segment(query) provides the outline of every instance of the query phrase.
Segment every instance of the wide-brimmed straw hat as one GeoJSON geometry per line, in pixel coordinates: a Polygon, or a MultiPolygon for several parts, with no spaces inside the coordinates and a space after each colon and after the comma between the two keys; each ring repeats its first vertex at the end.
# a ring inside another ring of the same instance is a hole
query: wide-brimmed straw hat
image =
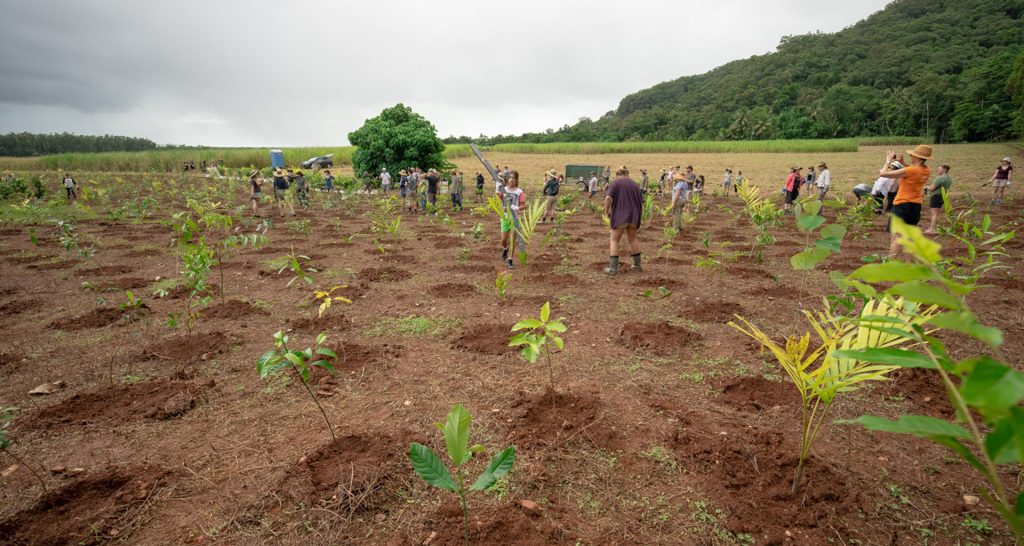
{"type": "Polygon", "coordinates": [[[907,150],[906,152],[907,154],[920,159],[927,160],[931,159],[932,153],[932,147],[929,145],[922,144],[917,146],[912,150],[907,150]]]}
{"type": "Polygon", "coordinates": [[[1012,163],[1012,161],[1010,157],[1005,157],[1000,161],[1003,162],[1012,163]]]}
{"type": "Polygon", "coordinates": [[[558,175],[557,174],[554,170],[550,170],[546,172],[545,175],[550,177],[553,178],[557,178],[558,175]]]}
{"type": "Polygon", "coordinates": [[[249,174],[249,178],[253,178],[257,176],[259,174],[259,170],[253,169],[249,174]]]}
{"type": "Polygon", "coordinates": [[[282,177],[286,176],[285,172],[281,169],[279,168],[274,171],[274,176],[277,177],[282,177]]]}
{"type": "Polygon", "coordinates": [[[399,174],[403,176],[407,176],[408,174],[408,173],[405,169],[399,171],[399,174]]]}
{"type": "Polygon", "coordinates": [[[673,180],[679,181],[683,181],[686,180],[686,176],[684,174],[680,173],[675,173],[673,176],[673,180]]]}

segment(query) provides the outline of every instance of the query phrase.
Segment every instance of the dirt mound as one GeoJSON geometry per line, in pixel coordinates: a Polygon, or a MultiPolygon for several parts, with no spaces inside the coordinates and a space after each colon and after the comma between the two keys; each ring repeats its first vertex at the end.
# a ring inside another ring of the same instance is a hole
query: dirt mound
{"type": "Polygon", "coordinates": [[[579,279],[574,275],[570,274],[544,274],[538,276],[538,280],[547,284],[558,287],[567,287],[579,285],[580,283],[579,279]]]}
{"type": "Polygon", "coordinates": [[[339,362],[336,366],[338,371],[354,371],[365,367],[379,364],[387,359],[401,356],[403,346],[386,344],[381,346],[369,346],[352,343],[346,343],[332,348],[339,357],[339,362]]]}
{"type": "Polygon", "coordinates": [[[452,348],[488,355],[503,355],[516,349],[507,346],[511,335],[511,325],[505,324],[485,324],[467,328],[459,337],[452,342],[452,348]]]}
{"type": "Polygon", "coordinates": [[[891,396],[902,395],[918,407],[920,412],[931,416],[947,418],[953,417],[955,413],[948,399],[946,390],[938,373],[932,370],[913,368],[903,368],[895,370],[888,376],[893,380],[884,384],[884,388],[891,396]]]}
{"type": "Polygon", "coordinates": [[[125,265],[112,265],[110,266],[105,266],[92,268],[82,271],[82,274],[100,276],[113,276],[131,273],[134,269],[132,267],[125,265]]]}
{"type": "Polygon", "coordinates": [[[770,286],[761,286],[747,290],[744,293],[751,296],[762,297],[769,299],[795,299],[799,297],[799,288],[777,284],[773,284],[770,286]]]}
{"type": "Polygon", "coordinates": [[[147,287],[153,282],[149,279],[138,277],[125,277],[123,278],[108,280],[97,283],[95,283],[98,288],[102,290],[114,289],[125,290],[135,290],[147,287]]]}
{"type": "Polygon", "coordinates": [[[31,264],[27,266],[28,269],[35,270],[61,270],[75,267],[80,262],[77,260],[64,260],[62,261],[52,262],[40,264],[31,264]]]}
{"type": "Polygon", "coordinates": [[[736,276],[749,279],[756,279],[760,278],[765,279],[774,279],[774,278],[770,271],[754,267],[727,267],[726,272],[726,276],[736,276]]]}
{"type": "Polygon", "coordinates": [[[635,286],[648,287],[650,288],[665,287],[666,289],[675,290],[681,287],[685,286],[685,284],[682,280],[659,276],[648,276],[636,280],[631,283],[635,286]]]}
{"type": "Polygon", "coordinates": [[[143,419],[165,420],[180,416],[194,408],[201,396],[201,389],[188,381],[160,380],[124,385],[118,385],[76,395],[60,403],[43,408],[35,414],[27,417],[19,424],[28,428],[47,430],[77,426],[100,425],[107,427],[143,419]]]}
{"type": "MultiPolygon", "coordinates": [[[[471,544],[538,546],[565,543],[570,544],[574,541],[542,514],[530,514],[517,501],[499,506],[478,507],[471,511],[469,521],[469,539],[471,544]]],[[[464,543],[463,514],[457,501],[448,501],[439,508],[435,519],[429,522],[432,531],[439,533],[430,544],[458,546],[464,543]]]]}
{"type": "Polygon", "coordinates": [[[692,309],[688,309],[681,317],[704,323],[725,323],[733,319],[736,314],[742,315],[744,310],[743,306],[734,302],[703,302],[695,305],[692,309]]]}
{"type": "Polygon", "coordinates": [[[673,325],[664,321],[659,323],[645,323],[631,322],[624,325],[618,333],[618,341],[626,347],[635,350],[649,351],[662,356],[675,354],[701,339],[701,335],[686,328],[673,325]]]}
{"type": "Polygon", "coordinates": [[[29,264],[53,258],[53,255],[32,255],[28,256],[19,256],[6,258],[6,262],[17,264],[29,264]]]}
{"type": "Polygon", "coordinates": [[[460,264],[453,266],[447,267],[443,270],[451,272],[472,274],[477,273],[494,273],[501,265],[469,264],[460,264]]]}
{"type": "Polygon", "coordinates": [[[36,299],[16,299],[0,305],[0,315],[9,316],[18,314],[35,309],[43,307],[46,303],[42,300],[36,299]]]}
{"type": "Polygon", "coordinates": [[[333,305],[331,310],[327,311],[322,318],[306,317],[295,319],[288,317],[286,323],[292,331],[304,333],[318,333],[322,332],[326,333],[344,331],[351,328],[352,322],[345,314],[335,310],[333,305]]]}
{"type": "Polygon", "coordinates": [[[160,494],[177,477],[172,472],[156,467],[145,466],[105,470],[89,475],[42,496],[31,508],[19,512],[0,524],[0,536],[5,544],[30,544],[36,546],[103,543],[116,540],[126,540],[139,522],[148,519],[147,514],[160,494]]]}
{"type": "Polygon", "coordinates": [[[129,252],[125,254],[126,257],[133,258],[138,258],[158,256],[163,254],[163,252],[157,249],[147,249],[145,250],[134,250],[129,252]]]}
{"type": "Polygon", "coordinates": [[[771,381],[760,377],[745,377],[726,383],[720,387],[722,393],[716,398],[719,402],[734,408],[746,411],[757,412],[777,406],[799,405],[800,399],[798,392],[790,382],[771,381]]]}
{"type": "Polygon", "coordinates": [[[129,310],[122,310],[118,308],[101,307],[79,316],[57,319],[49,324],[48,328],[66,331],[77,331],[94,328],[100,328],[117,324],[126,324],[144,316],[150,309],[143,303],[140,308],[129,310]]]}
{"type": "Polygon", "coordinates": [[[222,332],[195,333],[190,338],[186,335],[173,338],[152,344],[143,350],[143,359],[157,359],[187,363],[198,360],[206,360],[224,352],[228,344],[228,337],[222,332]]]}
{"type": "Polygon", "coordinates": [[[623,447],[623,434],[609,423],[609,415],[600,399],[592,393],[553,392],[548,389],[543,392],[532,395],[521,394],[512,404],[513,416],[513,427],[509,440],[518,446],[525,447],[561,446],[573,441],[588,441],[605,449],[619,449],[623,447]]]}
{"type": "Polygon", "coordinates": [[[254,315],[259,316],[266,316],[270,314],[265,310],[251,305],[250,303],[238,300],[228,300],[225,302],[212,305],[202,311],[203,317],[219,319],[232,320],[240,319],[254,315]]]}
{"type": "Polygon", "coordinates": [[[678,432],[673,440],[672,446],[676,454],[701,482],[700,488],[722,505],[727,514],[725,525],[732,533],[747,533],[766,544],[825,544],[831,536],[848,534],[843,521],[860,519],[863,513],[871,513],[869,484],[861,484],[844,471],[839,471],[812,458],[806,466],[803,484],[795,495],[790,490],[799,452],[799,445],[778,431],[756,428],[746,428],[711,434],[699,430],[678,432]]]}
{"type": "Polygon", "coordinates": [[[382,254],[378,251],[374,250],[378,256],[378,261],[397,264],[417,264],[419,260],[414,256],[405,254],[391,253],[382,254]]]}
{"type": "Polygon", "coordinates": [[[358,279],[369,282],[395,282],[405,280],[412,277],[412,273],[404,269],[386,266],[386,267],[366,269],[359,272],[358,279]]]}
{"type": "Polygon", "coordinates": [[[455,298],[474,294],[474,288],[470,285],[466,283],[456,282],[448,282],[436,285],[428,289],[429,294],[436,297],[447,298],[455,298]]]}

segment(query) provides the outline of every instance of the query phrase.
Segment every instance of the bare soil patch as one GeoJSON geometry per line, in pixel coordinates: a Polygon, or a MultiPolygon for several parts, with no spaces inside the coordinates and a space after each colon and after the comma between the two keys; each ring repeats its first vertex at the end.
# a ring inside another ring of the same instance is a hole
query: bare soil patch
{"type": "Polygon", "coordinates": [[[800,401],[799,395],[791,382],[772,381],[756,376],[752,377],[744,377],[724,383],[720,388],[721,392],[717,398],[718,402],[722,403],[736,409],[755,413],[772,407],[790,405],[799,405],[800,401]]]}
{"type": "Polygon", "coordinates": [[[680,316],[697,322],[708,323],[727,322],[733,319],[735,314],[742,315],[744,311],[744,307],[738,303],[725,301],[702,301],[686,309],[680,316]]]}
{"type": "Polygon", "coordinates": [[[265,310],[254,306],[247,302],[236,300],[228,300],[223,303],[217,303],[206,308],[202,313],[205,318],[231,320],[242,319],[252,316],[266,316],[270,314],[265,310]]]}
{"type": "Polygon", "coordinates": [[[518,446],[528,447],[562,447],[574,441],[589,442],[606,449],[619,449],[623,447],[623,433],[611,424],[609,412],[596,394],[588,392],[575,393],[545,390],[531,395],[522,393],[512,402],[513,424],[510,440],[518,446]]]}
{"type": "Polygon", "coordinates": [[[412,273],[404,269],[387,266],[386,267],[365,269],[359,272],[358,277],[360,280],[368,282],[393,282],[405,280],[412,277],[412,273]]]}
{"type": "Polygon", "coordinates": [[[20,314],[25,312],[43,307],[46,303],[40,299],[16,299],[0,305],[0,315],[9,316],[20,314]]]}
{"type": "Polygon", "coordinates": [[[198,360],[206,360],[224,352],[228,344],[228,337],[222,332],[217,331],[208,333],[194,333],[190,338],[186,335],[155,343],[143,349],[143,359],[158,359],[178,362],[189,363],[198,360]]]}
{"type": "Polygon", "coordinates": [[[117,324],[126,324],[140,318],[149,312],[149,308],[143,303],[138,309],[124,310],[118,308],[104,307],[94,309],[82,315],[62,318],[52,322],[47,326],[52,329],[67,331],[77,331],[94,328],[100,328],[117,324]]]}
{"type": "Polygon", "coordinates": [[[701,340],[701,335],[686,328],[664,322],[631,322],[622,326],[618,333],[618,342],[626,347],[634,350],[649,351],[662,356],[673,355],[701,340]]]}
{"type": "Polygon", "coordinates": [[[28,269],[40,271],[59,270],[74,268],[80,262],[77,260],[63,260],[61,261],[44,263],[42,264],[33,264],[27,265],[28,269]]]}
{"type": "Polygon", "coordinates": [[[448,282],[432,286],[428,291],[430,295],[442,298],[455,298],[468,296],[472,295],[475,291],[472,285],[462,282],[448,282]]]}
{"type": "Polygon", "coordinates": [[[126,265],[110,265],[108,266],[104,266],[87,269],[82,271],[82,274],[100,276],[113,276],[132,273],[135,269],[126,265]]]}
{"type": "Polygon", "coordinates": [[[79,426],[103,426],[108,427],[143,419],[165,420],[181,416],[194,408],[202,395],[202,390],[191,382],[170,380],[158,380],[124,385],[117,385],[75,395],[64,401],[44,408],[32,415],[26,417],[21,425],[27,428],[48,430],[79,426]]]}
{"type": "Polygon", "coordinates": [[[514,351],[508,344],[511,333],[511,324],[487,324],[471,326],[465,329],[463,333],[452,342],[452,347],[458,349],[486,355],[502,355],[514,351]]]}

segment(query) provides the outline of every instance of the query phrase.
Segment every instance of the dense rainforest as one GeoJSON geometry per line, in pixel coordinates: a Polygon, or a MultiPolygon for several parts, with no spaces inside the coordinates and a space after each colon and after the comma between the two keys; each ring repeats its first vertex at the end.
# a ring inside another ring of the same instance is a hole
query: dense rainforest
{"type": "MultiPolygon", "coordinates": [[[[835,33],[818,33],[783,37],[775,52],[731,62],[704,74],[681,77],[626,96],[616,108],[595,121],[584,117],[575,124],[540,133],[473,139],[488,144],[507,142],[716,140],[823,138],[862,136],[923,136],[938,142],[994,141],[1024,137],[1024,0],[898,0],[860,22],[835,33]]],[[[453,137],[448,143],[468,141],[468,137],[453,137]]]]}

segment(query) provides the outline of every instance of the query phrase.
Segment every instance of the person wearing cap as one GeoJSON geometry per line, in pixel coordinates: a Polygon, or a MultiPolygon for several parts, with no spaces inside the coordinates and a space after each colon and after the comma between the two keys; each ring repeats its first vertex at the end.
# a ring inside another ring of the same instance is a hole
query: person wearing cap
{"type": "Polygon", "coordinates": [[[287,199],[286,191],[289,187],[289,183],[287,173],[283,170],[279,168],[274,171],[273,178],[274,197],[275,201],[278,205],[278,211],[280,216],[284,217],[284,211],[286,206],[290,209],[293,216],[295,215],[295,211],[291,204],[287,199]]]}
{"type": "Polygon", "coordinates": [[[391,176],[388,172],[387,168],[383,168],[379,176],[381,182],[381,186],[383,194],[387,195],[391,187],[392,180],[391,176]]]}
{"type": "Polygon", "coordinates": [[[66,173],[62,181],[62,184],[66,191],[66,196],[69,203],[77,199],[77,195],[75,189],[77,185],[75,181],[71,176],[70,173],[66,173]]]}
{"type": "Polygon", "coordinates": [[[610,219],[609,266],[603,270],[608,276],[614,276],[618,274],[620,244],[623,234],[627,235],[632,261],[631,271],[641,272],[641,251],[637,236],[642,217],[643,207],[643,195],[638,185],[629,176],[629,172],[626,166],[622,166],[616,172],[616,179],[609,185],[606,195],[604,208],[605,214],[610,219]]]}
{"type": "Polygon", "coordinates": [[[329,193],[333,191],[334,178],[330,171],[330,170],[325,169],[322,173],[324,188],[325,191],[329,193]]]}
{"type": "Polygon", "coordinates": [[[1004,157],[991,179],[984,185],[993,184],[994,190],[992,205],[998,205],[1002,204],[1006,189],[1010,183],[1010,178],[1013,167],[1010,157],[1004,157]]]}
{"type": "Polygon", "coordinates": [[[826,163],[823,162],[818,165],[819,169],[819,173],[817,177],[817,186],[819,199],[824,199],[830,188],[831,174],[829,169],[826,163]]]}
{"type": "Polygon", "coordinates": [[[944,209],[945,200],[949,193],[952,185],[952,180],[949,174],[950,166],[947,164],[943,164],[938,167],[939,175],[933,183],[926,188],[929,195],[930,222],[929,227],[925,232],[927,234],[934,234],[939,213],[944,209]]]}
{"type": "Polygon", "coordinates": [[[685,175],[681,173],[674,174],[675,183],[673,187],[671,205],[673,216],[673,228],[680,231],[683,229],[682,214],[683,210],[688,202],[690,189],[686,181],[685,175]]]}
{"type": "Polygon", "coordinates": [[[257,215],[258,203],[261,197],[261,193],[262,183],[259,178],[259,170],[253,169],[249,175],[249,180],[251,187],[251,194],[250,199],[253,216],[257,215]]]}
{"type": "Polygon", "coordinates": [[[794,202],[798,199],[801,179],[800,173],[801,167],[795,165],[791,167],[791,171],[786,181],[785,188],[784,209],[787,211],[791,210],[792,204],[794,202]]]}
{"type": "Polygon", "coordinates": [[[542,223],[549,219],[553,222],[556,216],[556,204],[560,187],[560,183],[557,174],[552,170],[545,173],[545,183],[542,191],[545,198],[545,207],[544,212],[540,221],[542,223]]]}
{"type": "Polygon", "coordinates": [[[451,178],[449,188],[450,199],[453,207],[453,209],[461,211],[463,209],[462,200],[462,196],[464,189],[464,185],[462,173],[461,171],[454,171],[451,178]]]}
{"type": "MultiPolygon", "coordinates": [[[[915,226],[920,222],[922,204],[924,199],[924,189],[930,175],[930,168],[925,164],[932,156],[932,146],[921,144],[906,153],[911,156],[911,165],[895,170],[891,170],[890,165],[898,156],[893,150],[889,152],[885,163],[880,171],[880,176],[897,179],[899,183],[899,188],[892,207],[890,211],[891,215],[899,218],[906,224],[915,226]]],[[[898,236],[891,228],[891,219],[887,229],[891,234],[889,257],[896,257],[899,252],[898,236]]]]}

